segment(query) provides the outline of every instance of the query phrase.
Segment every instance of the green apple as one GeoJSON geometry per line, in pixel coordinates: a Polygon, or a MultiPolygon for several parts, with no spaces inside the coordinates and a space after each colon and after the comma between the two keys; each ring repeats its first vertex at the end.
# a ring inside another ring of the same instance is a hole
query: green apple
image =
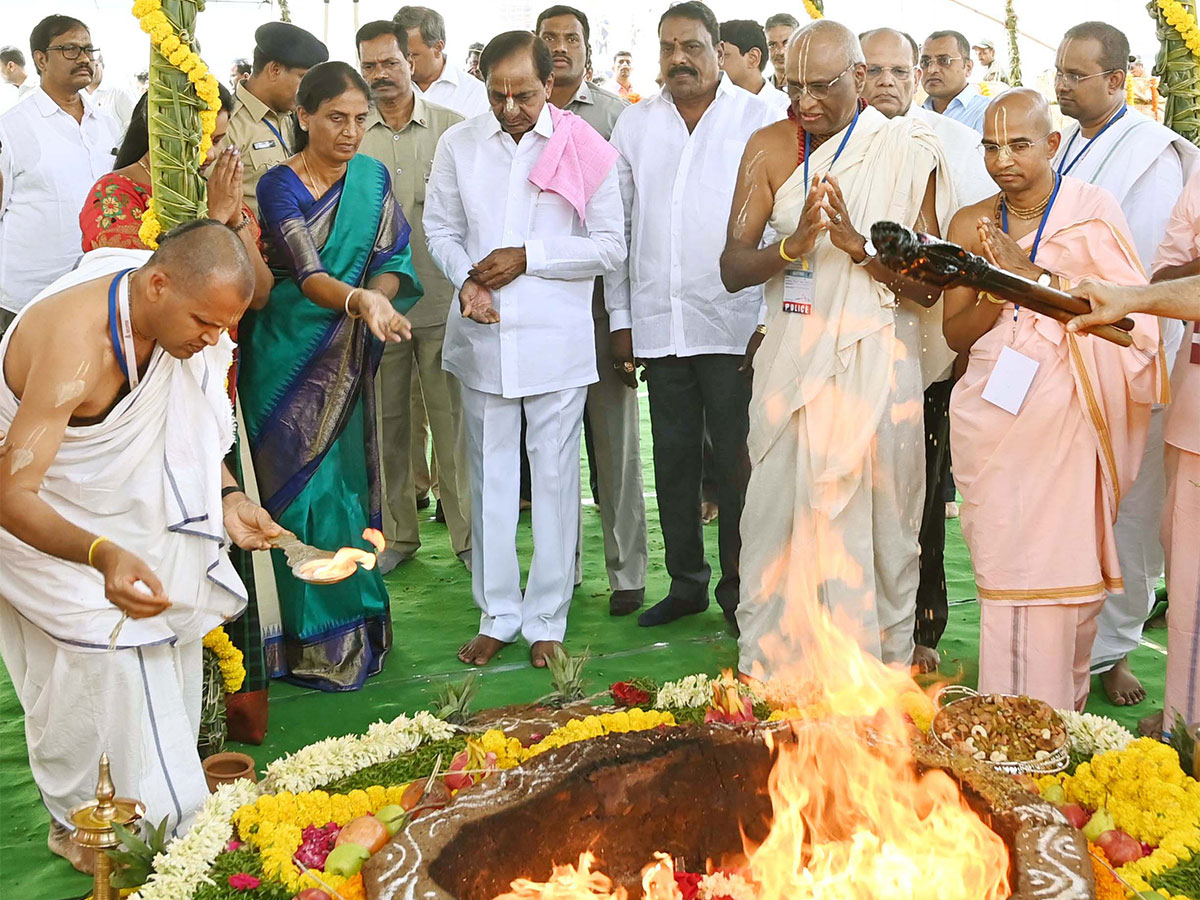
{"type": "Polygon", "coordinates": [[[349,878],[359,873],[364,863],[371,856],[367,848],[359,844],[351,843],[346,843],[334,848],[329,854],[326,860],[324,871],[331,874],[349,878]]]}
{"type": "Polygon", "coordinates": [[[403,826],[408,815],[407,811],[401,805],[387,805],[376,812],[375,817],[383,823],[387,828],[389,837],[394,836],[403,826]]]}
{"type": "Polygon", "coordinates": [[[1095,843],[1104,832],[1116,829],[1116,824],[1111,814],[1105,807],[1099,807],[1089,820],[1082,830],[1088,841],[1095,843]]]}

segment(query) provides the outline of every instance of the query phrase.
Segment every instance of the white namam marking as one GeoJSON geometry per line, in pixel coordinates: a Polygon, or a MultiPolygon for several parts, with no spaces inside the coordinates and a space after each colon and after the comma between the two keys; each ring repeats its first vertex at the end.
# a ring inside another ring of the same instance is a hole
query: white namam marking
{"type": "Polygon", "coordinates": [[[90,363],[85,360],[81,362],[73,379],[60,385],[57,391],[55,405],[60,407],[81,396],[86,389],[85,377],[90,368],[90,363]]]}

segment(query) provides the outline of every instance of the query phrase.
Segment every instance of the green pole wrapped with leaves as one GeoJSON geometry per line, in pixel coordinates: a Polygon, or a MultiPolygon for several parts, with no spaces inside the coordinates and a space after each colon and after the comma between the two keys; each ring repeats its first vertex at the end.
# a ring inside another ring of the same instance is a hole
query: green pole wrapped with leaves
{"type": "Polygon", "coordinates": [[[1022,86],[1022,77],[1018,39],[1018,23],[1013,0],[1006,0],[1006,19],[1005,23],[1008,39],[1009,73],[1009,84],[1013,87],[1022,86]]]}
{"type": "Polygon", "coordinates": [[[1194,144],[1200,144],[1200,31],[1197,27],[1195,3],[1191,0],[1150,0],[1146,8],[1156,21],[1160,47],[1153,72],[1159,79],[1159,93],[1164,103],[1164,124],[1194,144]]]}
{"type": "Polygon", "coordinates": [[[206,184],[199,170],[209,151],[220,103],[218,83],[199,56],[194,37],[195,19],[203,7],[203,0],[136,0],[132,11],[152,41],[147,105],[152,196],[138,233],[146,246],[155,247],[160,232],[207,214],[206,184]]]}

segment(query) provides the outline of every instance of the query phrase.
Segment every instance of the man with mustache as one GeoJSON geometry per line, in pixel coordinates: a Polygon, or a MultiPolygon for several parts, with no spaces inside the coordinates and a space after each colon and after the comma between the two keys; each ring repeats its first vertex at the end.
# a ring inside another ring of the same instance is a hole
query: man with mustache
{"type": "Polygon", "coordinates": [[[611,141],[621,153],[620,170],[630,248],[627,269],[605,285],[615,369],[632,389],[636,384],[636,366],[644,365],[650,405],[657,499],[671,584],[668,596],[639,617],[639,626],[658,626],[708,609],[711,569],[705,555],[700,506],[704,433],[708,424],[720,510],[718,539],[721,576],[714,593],[732,628],[739,592],[740,519],[749,471],[746,437],[750,383],[743,365],[745,349],[760,319],[763,292],[756,286],[727,292],[720,283],[717,262],[723,242],[719,223],[727,217],[737,177],[737,160],[750,135],[779,116],[760,99],[736,86],[721,70],[721,39],[716,18],[705,4],[692,0],[668,8],[659,21],[661,91],[622,113],[611,141]]]}
{"type": "MultiPolygon", "coordinates": [[[[1069,332],[1057,321],[964,286],[946,290],[944,332],[951,347],[970,358],[951,400],[951,431],[956,481],[963,497],[961,524],[973,561],[981,610],[979,691],[1030,695],[1059,708],[1082,710],[1090,690],[1089,660],[1105,593],[1119,589],[1121,576],[1113,527],[1120,497],[1128,491],[1144,452],[1152,403],[1164,397],[1166,368],[1161,356],[1157,321],[1151,316],[1135,316],[1131,347],[1121,347],[1096,336],[1069,332]]],[[[986,163],[1000,193],[959,211],[950,226],[949,240],[1026,279],[1067,291],[1086,278],[1127,285],[1146,283],[1121,209],[1109,191],[1057,172],[1052,164],[1062,135],[1054,130],[1046,98],[1032,89],[1018,88],[992,99],[985,116],[984,147],[986,163]]]]}
{"type": "Polygon", "coordinates": [[[924,123],[902,115],[890,119],[861,100],[867,68],[857,37],[840,23],[821,19],[796,32],[787,51],[787,83],[796,117],[759,131],[746,146],[729,216],[720,274],[728,290],[766,283],[767,319],[761,346],[755,357],[749,438],[752,472],[745,501],[739,670],[750,677],[798,676],[810,635],[806,614],[818,600],[865,650],[886,662],[907,665],[912,661],[919,564],[919,527],[925,487],[921,356],[940,353],[943,364],[949,360],[940,334],[921,341],[921,309],[933,306],[940,293],[896,275],[879,261],[867,236],[874,222],[888,218],[936,235],[953,205],[954,192],[940,142],[924,123]],[[763,246],[768,224],[774,233],[763,246]]]}
{"type": "MultiPolygon", "coordinates": [[[[604,540],[606,566],[611,592],[609,603],[610,615],[627,615],[643,605],[648,553],[644,490],[641,466],[638,400],[635,391],[630,390],[612,365],[609,318],[605,307],[603,278],[596,278],[592,308],[599,380],[588,387],[584,426],[590,444],[588,458],[593,472],[604,540]]],[[[555,78],[549,102],[580,117],[607,140],[628,102],[585,80],[591,25],[582,10],[558,4],[539,13],[535,29],[551,50],[555,78]]]]}
{"type": "Polygon", "coordinates": [[[425,292],[422,300],[407,314],[413,330],[411,341],[386,345],[378,376],[384,527],[389,546],[380,557],[380,567],[385,573],[413,556],[421,545],[414,482],[413,453],[421,450],[420,434],[414,442],[414,426],[424,426],[412,413],[424,407],[432,435],[440,492],[440,502],[455,553],[468,566],[471,546],[470,503],[458,381],[442,369],[442,350],[454,289],[433,261],[426,242],[422,220],[426,185],[438,140],[464,117],[432,102],[414,89],[408,53],[408,31],[390,20],[365,24],[356,35],[360,71],[371,89],[373,102],[360,152],[383,162],[391,176],[393,190],[413,230],[410,240],[414,265],[425,292]],[[418,393],[423,403],[412,402],[418,393]]]}
{"type": "Polygon", "coordinates": [[[736,85],[759,97],[784,117],[791,106],[788,96],[766,80],[762,74],[768,62],[768,50],[764,30],[757,22],[747,19],[736,19],[723,22],[719,26],[723,48],[723,70],[736,85]]]}
{"type": "MultiPolygon", "coordinates": [[[[1153,256],[1163,239],[1171,210],[1200,157],[1196,146],[1149,118],[1126,109],[1129,45],[1125,35],[1107,23],[1086,22],[1069,29],[1057,51],[1055,89],[1063,116],[1076,121],[1065,126],[1062,143],[1054,162],[1056,171],[1108,189],[1124,211],[1143,270],[1152,271],[1153,256]]],[[[1143,625],[1154,603],[1156,585],[1163,570],[1164,554],[1159,535],[1165,494],[1163,430],[1166,410],[1160,407],[1153,412],[1145,454],[1136,479],[1121,500],[1115,531],[1124,589],[1110,592],[1101,611],[1092,660],[1092,673],[1098,673],[1106,693],[1115,705],[1132,705],[1143,701],[1146,692],[1127,664],[1127,656],[1140,642],[1143,625]]],[[[1159,322],[1167,360],[1173,361],[1182,340],[1183,325],[1165,317],[1159,322]]]]}
{"type": "Polygon", "coordinates": [[[785,65],[787,46],[799,23],[795,17],[788,13],[777,13],[767,19],[764,28],[768,51],[773,68],[772,85],[780,91],[784,91],[786,86],[785,65]]]}
{"type": "Polygon", "coordinates": [[[328,50],[323,43],[307,31],[286,22],[269,22],[256,29],[251,77],[236,86],[234,110],[230,117],[226,144],[237,148],[244,163],[244,202],[258,215],[257,182],[266,171],[292,155],[294,144],[294,111],[300,81],[310,68],[328,59],[328,50]]]}
{"type": "Polygon", "coordinates": [[[619,96],[631,103],[637,103],[640,99],[640,95],[634,90],[631,82],[632,64],[632,54],[628,51],[618,51],[614,57],[614,80],[617,85],[619,96]]]}
{"type": "Polygon", "coordinates": [[[612,146],[582,119],[549,103],[554,79],[553,59],[544,41],[529,31],[508,31],[492,39],[479,57],[492,113],[473,117],[450,129],[438,144],[427,190],[424,223],[432,258],[458,291],[460,315],[449,315],[442,365],[460,381],[472,487],[472,592],[481,613],[479,633],[459,649],[459,661],[481,667],[521,635],[529,642],[531,664],[542,669],[561,649],[573,589],[579,522],[580,435],[588,385],[598,380],[591,306],[595,278],[620,266],[626,256],[622,205],[612,146]],[[522,413],[527,421],[526,441],[532,474],[534,551],[524,592],[516,547],[522,413]]]}
{"type": "MultiPolygon", "coordinates": [[[[948,601],[944,568],[945,524],[943,486],[948,480],[950,463],[948,406],[953,383],[951,355],[942,340],[936,342],[937,350],[921,354],[919,346],[909,346],[908,351],[920,356],[925,389],[924,402],[926,469],[926,489],[920,534],[920,579],[918,588],[914,665],[924,672],[936,670],[940,662],[936,648],[948,621],[948,601]]],[[[917,65],[919,50],[911,35],[884,27],[859,35],[867,66],[862,98],[887,117],[908,116],[924,121],[942,141],[957,202],[947,211],[952,215],[959,206],[975,202],[995,191],[984,164],[977,132],[959,122],[911,103],[922,74],[917,65]]],[[[931,342],[941,334],[942,306],[939,302],[921,314],[922,331],[931,342]]],[[[943,232],[949,225],[948,219],[939,223],[943,232]]]]}
{"type": "Polygon", "coordinates": [[[989,101],[969,81],[973,68],[968,40],[960,33],[955,31],[936,31],[925,40],[919,61],[923,74],[923,83],[928,96],[924,104],[924,108],[960,121],[981,134],[983,127],[983,115],[989,101]]]}
{"type": "Polygon", "coordinates": [[[54,15],[42,19],[30,34],[31,55],[42,82],[27,98],[0,115],[0,180],[4,186],[0,202],[0,331],[6,330],[18,311],[49,283],[72,269],[81,257],[81,234],[76,217],[80,203],[100,176],[111,171],[121,134],[116,120],[98,108],[85,91],[92,78],[98,53],[86,24],[68,16],[54,15]]]}

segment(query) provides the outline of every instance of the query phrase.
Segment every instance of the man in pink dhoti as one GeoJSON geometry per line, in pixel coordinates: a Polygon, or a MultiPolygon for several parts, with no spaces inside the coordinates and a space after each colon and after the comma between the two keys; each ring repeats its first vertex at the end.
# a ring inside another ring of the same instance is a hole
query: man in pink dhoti
{"type": "Polygon", "coordinates": [[[1144,734],[1171,733],[1179,720],[1188,725],[1200,722],[1200,436],[1200,281],[1189,276],[1200,275],[1200,172],[1191,176],[1169,219],[1163,241],[1155,256],[1153,281],[1174,283],[1135,292],[1097,285],[1082,285],[1078,292],[1092,300],[1099,314],[1097,321],[1114,321],[1125,314],[1125,308],[1138,309],[1170,318],[1190,320],[1171,375],[1171,401],[1164,426],[1167,497],[1161,533],[1167,564],[1167,579],[1171,602],[1168,612],[1168,654],[1164,710],[1143,718],[1139,727],[1144,734]],[[1191,308],[1184,306],[1189,296],[1181,279],[1189,278],[1191,308]],[[1114,298],[1124,302],[1107,311],[1114,298]],[[1164,309],[1157,305],[1164,301],[1169,305],[1164,309]]]}
{"type": "MultiPolygon", "coordinates": [[[[944,331],[951,348],[969,355],[968,368],[951,396],[951,429],[956,481],[963,496],[962,524],[972,557],[981,606],[979,690],[1031,695],[1060,708],[1083,709],[1089,690],[1089,661],[1100,609],[1108,591],[1122,589],[1113,533],[1119,499],[1134,479],[1147,436],[1151,404],[1165,395],[1165,379],[1156,320],[1138,315],[1131,348],[1123,348],[1093,336],[1069,333],[1056,321],[964,287],[946,291],[944,331]]],[[[1068,177],[1057,176],[1050,165],[1059,143],[1044,97],[1031,89],[1015,89],[993,100],[985,114],[985,162],[1001,193],[961,210],[950,224],[949,239],[1016,274],[1066,290],[1087,276],[1129,286],[1146,283],[1124,216],[1110,192],[1068,177]]]]}

